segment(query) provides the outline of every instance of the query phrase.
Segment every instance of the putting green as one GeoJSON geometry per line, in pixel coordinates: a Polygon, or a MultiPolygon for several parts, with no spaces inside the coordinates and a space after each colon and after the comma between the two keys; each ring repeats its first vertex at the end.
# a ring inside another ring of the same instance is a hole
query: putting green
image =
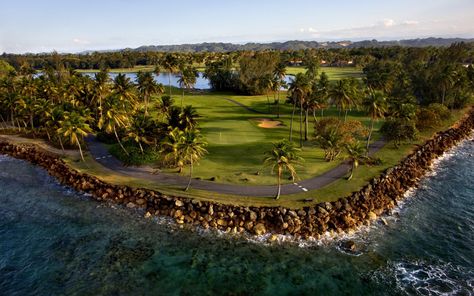
{"type": "Polygon", "coordinates": [[[204,135],[209,144],[226,145],[231,145],[255,142],[261,141],[265,138],[265,134],[248,120],[222,120],[220,121],[212,121],[204,123],[201,127],[204,135]]]}

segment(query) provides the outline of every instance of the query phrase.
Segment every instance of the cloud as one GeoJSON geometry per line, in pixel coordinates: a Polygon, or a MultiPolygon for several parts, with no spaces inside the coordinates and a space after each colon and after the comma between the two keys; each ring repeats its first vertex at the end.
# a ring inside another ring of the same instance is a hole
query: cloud
{"type": "Polygon", "coordinates": [[[395,22],[393,19],[384,19],[383,22],[383,26],[386,27],[391,27],[397,24],[395,22]]]}
{"type": "Polygon", "coordinates": [[[73,43],[81,45],[86,45],[90,44],[90,41],[83,39],[75,38],[71,41],[73,41],[73,43]]]}
{"type": "Polygon", "coordinates": [[[327,30],[317,30],[311,27],[307,28],[301,28],[299,31],[299,38],[312,38],[328,40],[341,39],[354,39],[352,40],[363,39],[378,38],[382,40],[384,39],[405,38],[414,38],[432,35],[438,35],[447,34],[448,28],[451,35],[457,28],[446,26],[440,31],[441,24],[436,24],[433,22],[422,22],[415,20],[405,20],[399,21],[389,18],[385,18],[377,22],[366,26],[364,26],[327,30]]]}
{"type": "Polygon", "coordinates": [[[404,25],[414,26],[419,24],[419,21],[411,20],[406,20],[401,23],[404,25]]]}

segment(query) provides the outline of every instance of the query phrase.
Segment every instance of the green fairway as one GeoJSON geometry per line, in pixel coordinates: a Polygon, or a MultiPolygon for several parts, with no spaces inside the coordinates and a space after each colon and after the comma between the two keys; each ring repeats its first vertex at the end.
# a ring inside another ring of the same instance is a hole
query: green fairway
{"type": "MultiPolygon", "coordinates": [[[[288,104],[280,104],[280,118],[277,118],[278,107],[274,102],[274,95],[264,96],[241,96],[230,93],[222,93],[211,92],[203,94],[197,94],[187,93],[183,100],[183,105],[191,105],[195,107],[200,115],[199,124],[204,137],[208,144],[207,148],[208,152],[194,170],[194,176],[205,180],[212,178],[218,182],[239,184],[262,185],[271,185],[276,183],[275,175],[270,174],[270,168],[263,166],[264,153],[271,148],[273,142],[288,138],[292,106],[288,104]],[[258,127],[262,118],[281,121],[281,125],[275,128],[268,128],[258,127]],[[253,112],[226,99],[233,100],[261,113],[253,112]]],[[[300,155],[304,158],[304,162],[296,169],[301,180],[319,175],[336,166],[344,159],[327,163],[324,159],[324,151],[316,147],[312,141],[313,137],[313,119],[311,114],[309,122],[309,141],[305,143],[300,155]]],[[[361,112],[354,111],[349,113],[348,119],[358,119],[368,125],[370,120],[361,112]]],[[[299,118],[296,114],[293,126],[293,140],[299,144],[299,118]]],[[[173,88],[173,97],[177,105],[180,105],[180,90],[173,88]]],[[[338,112],[333,109],[325,111],[324,116],[338,116],[338,112]]],[[[284,103],[286,92],[281,92],[280,101],[284,103]]],[[[175,173],[175,169],[165,171],[175,173]]],[[[286,177],[284,183],[291,182],[286,177]]],[[[187,174],[186,170],[183,175],[187,174]]]]}
{"type": "MultiPolygon", "coordinates": [[[[337,80],[347,78],[359,78],[363,77],[363,73],[360,68],[354,67],[325,67],[319,67],[319,73],[325,72],[328,76],[330,80],[337,80]]],[[[295,75],[298,73],[305,73],[306,69],[303,67],[287,67],[287,75],[295,75]]]]}

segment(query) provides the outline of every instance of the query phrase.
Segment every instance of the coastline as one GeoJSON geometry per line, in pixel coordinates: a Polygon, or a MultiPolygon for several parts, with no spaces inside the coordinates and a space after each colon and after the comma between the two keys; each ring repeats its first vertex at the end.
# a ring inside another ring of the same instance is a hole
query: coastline
{"type": "Polygon", "coordinates": [[[56,156],[50,153],[44,152],[31,145],[16,145],[4,141],[0,142],[0,153],[28,161],[45,169],[62,184],[69,186],[80,192],[89,193],[94,200],[102,202],[107,201],[131,208],[141,208],[146,212],[146,216],[170,216],[179,224],[186,224],[204,228],[213,228],[228,232],[238,233],[247,232],[252,234],[261,235],[266,233],[290,235],[296,238],[319,238],[327,232],[334,233],[350,232],[363,225],[368,225],[384,214],[390,213],[404,197],[406,192],[417,185],[419,181],[430,169],[432,162],[459,142],[469,136],[474,128],[474,109],[472,109],[454,126],[447,130],[436,134],[393,167],[372,180],[360,190],[333,202],[326,202],[296,210],[280,207],[253,207],[233,206],[166,195],[154,190],[109,184],[89,175],[77,172],[56,156]]]}

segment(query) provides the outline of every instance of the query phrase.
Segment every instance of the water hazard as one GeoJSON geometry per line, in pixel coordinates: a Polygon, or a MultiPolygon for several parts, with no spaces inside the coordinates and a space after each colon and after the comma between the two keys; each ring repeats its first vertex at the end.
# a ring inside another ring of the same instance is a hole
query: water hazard
{"type": "Polygon", "coordinates": [[[281,295],[287,294],[362,295],[472,295],[474,287],[474,181],[474,142],[470,139],[436,162],[435,173],[431,174],[398,210],[399,214],[388,218],[388,225],[375,225],[350,238],[356,243],[358,253],[350,254],[340,249],[341,240],[328,240],[324,242],[263,244],[258,241],[207,232],[182,229],[165,219],[145,220],[140,213],[92,201],[87,197],[61,186],[41,169],[24,162],[0,155],[0,290],[2,295],[42,295],[75,294],[83,295],[240,294],[281,295]]]}

